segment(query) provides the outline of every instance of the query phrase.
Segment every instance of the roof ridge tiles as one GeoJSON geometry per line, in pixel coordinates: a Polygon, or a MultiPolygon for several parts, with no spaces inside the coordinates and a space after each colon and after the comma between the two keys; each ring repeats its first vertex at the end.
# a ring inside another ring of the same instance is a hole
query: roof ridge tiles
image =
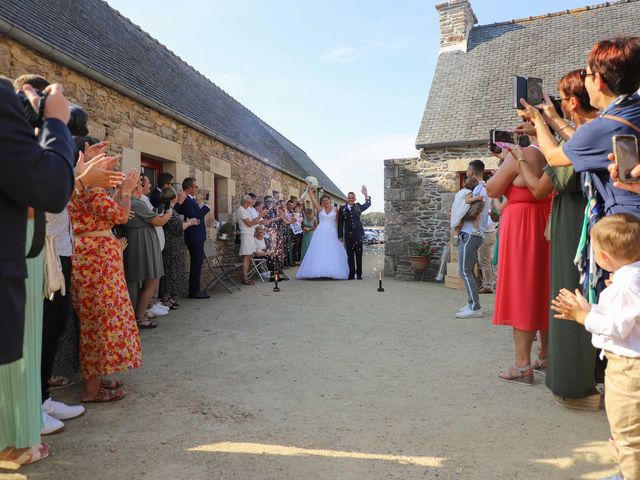
{"type": "Polygon", "coordinates": [[[501,25],[507,25],[532,21],[572,14],[605,8],[622,4],[639,2],[640,0],[613,0],[597,4],[588,5],[571,9],[567,9],[560,11],[547,13],[539,15],[509,20],[474,26],[473,29],[475,30],[488,27],[493,27],[501,25]]]}

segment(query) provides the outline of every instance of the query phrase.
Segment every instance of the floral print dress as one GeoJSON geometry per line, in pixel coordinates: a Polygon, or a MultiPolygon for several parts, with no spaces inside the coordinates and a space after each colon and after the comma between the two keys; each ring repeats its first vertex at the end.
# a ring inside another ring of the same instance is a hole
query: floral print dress
{"type": "MultiPolygon", "coordinates": [[[[80,368],[82,377],[86,379],[140,367],[142,363],[140,341],[133,306],[130,300],[125,279],[122,253],[119,241],[114,236],[80,237],[75,238],[71,280],[71,291],[73,307],[80,320],[80,368]]],[[[95,231],[110,230],[116,224],[121,223],[122,207],[110,197],[104,189],[94,188],[73,195],[69,208],[74,235],[95,231]]]]}

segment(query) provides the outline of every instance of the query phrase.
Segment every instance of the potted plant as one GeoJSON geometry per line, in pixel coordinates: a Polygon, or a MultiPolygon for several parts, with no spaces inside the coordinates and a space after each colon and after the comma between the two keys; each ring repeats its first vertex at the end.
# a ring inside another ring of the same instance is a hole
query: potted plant
{"type": "Polygon", "coordinates": [[[415,272],[424,272],[427,268],[432,254],[434,250],[428,241],[422,241],[411,245],[409,248],[409,260],[415,272]]]}
{"type": "Polygon", "coordinates": [[[232,223],[227,222],[220,227],[219,232],[218,239],[223,240],[231,240],[232,237],[234,232],[234,227],[232,223]]]}

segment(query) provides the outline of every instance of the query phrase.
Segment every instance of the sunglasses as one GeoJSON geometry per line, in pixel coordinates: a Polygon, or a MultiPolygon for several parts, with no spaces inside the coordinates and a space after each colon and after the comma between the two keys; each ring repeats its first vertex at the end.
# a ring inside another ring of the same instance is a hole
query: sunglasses
{"type": "Polygon", "coordinates": [[[586,77],[595,75],[595,73],[588,73],[586,69],[581,69],[579,73],[580,78],[584,81],[586,78],[586,77]]]}

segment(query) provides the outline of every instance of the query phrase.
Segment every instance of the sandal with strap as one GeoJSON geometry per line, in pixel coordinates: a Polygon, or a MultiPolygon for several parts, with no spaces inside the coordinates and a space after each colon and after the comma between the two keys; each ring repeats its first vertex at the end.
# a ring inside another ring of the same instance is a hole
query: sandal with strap
{"type": "Polygon", "coordinates": [[[0,461],[10,462],[19,465],[26,465],[35,463],[48,457],[49,453],[49,445],[45,444],[39,444],[35,446],[27,449],[19,449],[12,447],[10,447],[0,452],[0,461]],[[13,453],[18,456],[12,456],[13,453]]]}
{"type": "Polygon", "coordinates": [[[137,325],[139,329],[152,329],[157,327],[158,326],[156,322],[150,319],[146,318],[143,320],[137,321],[137,325]]]}
{"type": "Polygon", "coordinates": [[[58,389],[65,388],[74,384],[74,381],[66,377],[62,376],[52,376],[48,381],[49,389],[53,390],[54,389],[58,389]]]}
{"type": "Polygon", "coordinates": [[[103,403],[115,401],[118,401],[126,397],[126,393],[121,390],[110,390],[103,387],[100,387],[92,399],[86,400],[81,399],[81,403],[103,403]]]}
{"type": "Polygon", "coordinates": [[[547,358],[543,358],[537,357],[534,361],[532,365],[533,371],[542,375],[546,375],[547,363],[547,358]]]}
{"type": "Polygon", "coordinates": [[[124,381],[120,380],[102,379],[100,382],[100,387],[109,390],[116,390],[122,388],[124,385],[124,381]]]}
{"type": "Polygon", "coordinates": [[[528,365],[524,367],[510,367],[507,372],[499,371],[498,378],[504,381],[509,382],[516,383],[529,386],[533,385],[533,371],[531,365],[528,365]]]}

